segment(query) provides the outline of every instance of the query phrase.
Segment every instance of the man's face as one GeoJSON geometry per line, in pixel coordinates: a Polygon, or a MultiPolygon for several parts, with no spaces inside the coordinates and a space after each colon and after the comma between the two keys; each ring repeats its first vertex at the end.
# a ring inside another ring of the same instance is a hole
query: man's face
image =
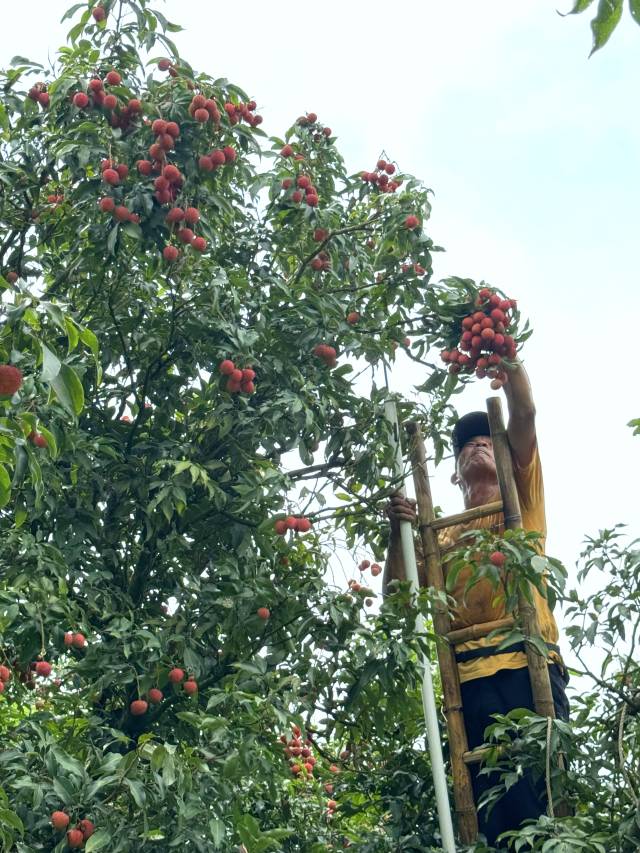
{"type": "Polygon", "coordinates": [[[495,481],[497,475],[493,450],[492,439],[487,436],[475,436],[465,443],[458,457],[456,468],[456,473],[459,479],[468,483],[487,478],[495,481]]]}

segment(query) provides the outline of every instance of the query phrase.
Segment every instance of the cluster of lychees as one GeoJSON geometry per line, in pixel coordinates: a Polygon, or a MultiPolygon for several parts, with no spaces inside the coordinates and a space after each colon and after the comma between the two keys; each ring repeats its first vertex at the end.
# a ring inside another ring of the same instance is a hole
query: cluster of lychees
{"type": "Polygon", "coordinates": [[[110,70],[103,80],[99,78],[94,78],[89,81],[86,93],[82,91],[75,93],[72,97],[72,102],[77,109],[82,110],[89,108],[101,108],[108,112],[111,127],[127,130],[142,113],[142,102],[136,98],[128,99],[126,106],[118,100],[116,95],[105,90],[105,84],[113,86],[119,86],[123,79],[117,70],[110,70]]]}
{"type": "Polygon", "coordinates": [[[497,388],[509,380],[504,364],[504,358],[513,359],[516,355],[516,342],[507,332],[511,318],[510,312],[518,306],[514,299],[505,299],[488,288],[482,288],[479,292],[476,301],[476,310],[461,321],[461,334],[458,347],[441,352],[442,361],[449,364],[449,372],[456,374],[462,372],[470,373],[475,371],[477,378],[483,378],[487,376],[492,378],[492,388],[497,388]]]}
{"type": "Polygon", "coordinates": [[[378,159],[375,170],[371,172],[365,171],[361,172],[361,177],[363,181],[376,185],[383,192],[395,192],[402,183],[402,178],[397,178],[391,181],[389,177],[395,173],[396,167],[391,163],[389,163],[382,159],[378,159]]]}
{"type": "Polygon", "coordinates": [[[71,646],[77,649],[81,649],[85,647],[86,643],[86,638],[82,633],[69,631],[64,634],[64,642],[65,646],[71,646]]]}
{"type": "MultiPolygon", "coordinates": [[[[165,220],[171,227],[180,225],[184,221],[186,225],[177,229],[176,234],[181,243],[192,246],[192,248],[199,252],[205,252],[207,243],[204,237],[195,235],[194,231],[188,226],[196,224],[200,218],[200,214],[198,209],[194,207],[187,207],[185,210],[177,206],[170,209],[167,214],[165,220]]],[[[180,253],[178,248],[172,245],[167,245],[163,250],[163,256],[166,261],[171,262],[176,261],[180,253]]]]}
{"type": "Polygon", "coordinates": [[[229,121],[231,125],[235,125],[240,121],[244,119],[250,126],[255,127],[262,123],[263,119],[262,115],[255,115],[253,114],[257,106],[255,100],[251,100],[245,104],[243,103],[235,104],[228,102],[224,104],[224,109],[229,121]]]}
{"type": "Polygon", "coordinates": [[[38,82],[31,87],[28,92],[28,97],[32,100],[40,104],[45,109],[49,107],[50,101],[50,96],[47,90],[46,83],[38,82]]]}
{"type": "Polygon", "coordinates": [[[292,725],[292,729],[293,737],[289,740],[286,735],[281,735],[280,740],[284,747],[284,753],[289,761],[291,772],[296,778],[304,774],[312,778],[317,759],[313,756],[312,743],[308,738],[303,741],[301,728],[296,725],[292,725]]]}
{"type": "Polygon", "coordinates": [[[362,572],[364,572],[370,568],[372,576],[377,576],[381,573],[382,569],[380,565],[376,563],[372,563],[368,560],[364,559],[360,563],[357,568],[362,572]]]}
{"type": "Polygon", "coordinates": [[[319,358],[329,367],[335,367],[337,363],[337,353],[335,348],[326,344],[317,344],[313,350],[313,354],[319,358]]]}
{"type": "Polygon", "coordinates": [[[274,523],[274,530],[277,535],[285,535],[289,529],[294,532],[306,533],[311,530],[312,526],[310,518],[289,516],[283,519],[277,519],[274,523]]]}
{"type": "Polygon", "coordinates": [[[219,109],[215,100],[210,98],[206,98],[203,94],[196,94],[193,97],[188,109],[190,115],[197,121],[203,124],[211,120],[217,126],[220,124],[221,114],[219,109]]]}
{"type": "Polygon", "coordinates": [[[236,393],[241,392],[250,394],[254,392],[255,386],[253,381],[256,375],[255,371],[251,368],[238,369],[231,359],[224,359],[219,366],[219,373],[227,377],[226,390],[232,393],[236,393]]]}
{"type": "MultiPolygon", "coordinates": [[[[162,702],[164,698],[164,694],[159,688],[155,687],[150,689],[147,694],[148,700],[142,699],[133,700],[130,704],[129,709],[132,716],[143,716],[148,711],[149,703],[154,704],[158,704],[162,702]]],[[[185,681],[185,674],[184,670],[178,667],[173,667],[168,674],[168,679],[170,683],[176,686],[182,684],[182,690],[189,697],[194,695],[198,691],[198,686],[194,676],[190,674],[185,681]]]]}
{"type": "Polygon", "coordinates": [[[79,821],[74,829],[66,830],[70,822],[70,816],[64,811],[59,810],[52,812],[50,820],[53,828],[60,833],[66,831],[66,838],[67,844],[70,849],[79,849],[84,847],[85,843],[94,833],[96,828],[92,821],[85,818],[79,821]]]}
{"type": "MultiPolygon", "coordinates": [[[[292,737],[288,738],[285,734],[280,736],[280,741],[284,746],[284,753],[289,762],[291,772],[294,777],[310,780],[314,778],[314,771],[317,761],[313,753],[313,742],[308,738],[303,739],[303,734],[299,726],[293,724],[292,729],[292,737]]],[[[337,800],[329,799],[326,804],[328,816],[332,816],[338,807],[337,800]]],[[[332,783],[326,782],[323,789],[329,794],[333,793],[334,787],[332,783]]],[[[340,772],[338,765],[332,764],[328,767],[330,772],[336,774],[340,772]]]]}
{"type": "MultiPolygon", "coordinates": [[[[304,200],[308,207],[317,207],[319,200],[317,188],[313,184],[311,178],[307,175],[301,174],[296,177],[298,178],[289,177],[282,179],[282,188],[287,191],[292,190],[289,197],[293,203],[298,204],[304,200]]],[[[286,146],[281,150],[284,151],[291,148],[291,146],[286,146]]]]}
{"type": "Polygon", "coordinates": [[[198,164],[200,169],[207,172],[214,171],[220,167],[234,162],[237,155],[235,149],[231,146],[226,146],[221,149],[214,149],[207,155],[203,155],[199,157],[198,164]]]}

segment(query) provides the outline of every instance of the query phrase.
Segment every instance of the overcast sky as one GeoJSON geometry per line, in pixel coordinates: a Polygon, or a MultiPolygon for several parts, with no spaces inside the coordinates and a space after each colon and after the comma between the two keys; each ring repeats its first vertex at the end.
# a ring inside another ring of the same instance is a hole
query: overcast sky
{"type": "MultiPolygon", "coordinates": [[[[639,286],[640,115],[637,98],[640,66],[640,31],[626,11],[608,46],[589,60],[589,18],[585,15],[560,18],[555,9],[571,6],[570,0],[467,0],[463,2],[348,2],[298,3],[250,0],[229,6],[201,0],[156,2],[152,4],[187,29],[175,37],[182,54],[197,68],[236,82],[257,100],[267,133],[280,134],[301,112],[314,110],[333,130],[350,170],[371,169],[382,150],[435,191],[430,233],[448,252],[436,257],[435,277],[454,274],[489,281],[515,297],[536,331],[522,353],[534,387],[547,500],[548,551],[572,569],[584,535],[625,520],[637,536],[640,438],[633,439],[626,422],[640,415],[638,372],[639,286]]],[[[0,65],[17,53],[42,61],[62,43],[68,26],[57,23],[70,2],[23,0],[15,4],[3,3],[0,65]]],[[[434,498],[447,512],[461,509],[461,497],[448,481],[453,466],[445,461],[434,481],[434,498]]],[[[479,382],[457,401],[462,411],[483,407],[489,384],[479,382]]],[[[416,371],[401,357],[391,383],[408,394],[416,371]]]]}

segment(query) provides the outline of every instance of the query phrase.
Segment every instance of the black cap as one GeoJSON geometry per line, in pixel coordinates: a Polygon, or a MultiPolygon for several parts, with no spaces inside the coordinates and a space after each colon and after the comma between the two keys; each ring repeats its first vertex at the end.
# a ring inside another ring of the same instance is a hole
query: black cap
{"type": "Polygon", "coordinates": [[[455,458],[457,459],[464,445],[472,438],[476,436],[491,436],[487,412],[481,411],[475,411],[467,414],[460,418],[454,427],[452,434],[452,444],[455,458]]]}

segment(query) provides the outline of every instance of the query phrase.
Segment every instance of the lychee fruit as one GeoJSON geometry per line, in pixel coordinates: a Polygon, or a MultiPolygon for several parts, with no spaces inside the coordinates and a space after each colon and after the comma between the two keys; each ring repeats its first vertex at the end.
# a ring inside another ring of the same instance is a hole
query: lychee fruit
{"type": "Polygon", "coordinates": [[[0,365],[0,396],[12,396],[19,390],[23,383],[23,375],[21,369],[9,364],[0,365]]]}
{"type": "Polygon", "coordinates": [[[130,711],[132,716],[142,716],[147,712],[148,708],[148,702],[145,700],[139,699],[131,702],[130,705],[130,711]]]}

